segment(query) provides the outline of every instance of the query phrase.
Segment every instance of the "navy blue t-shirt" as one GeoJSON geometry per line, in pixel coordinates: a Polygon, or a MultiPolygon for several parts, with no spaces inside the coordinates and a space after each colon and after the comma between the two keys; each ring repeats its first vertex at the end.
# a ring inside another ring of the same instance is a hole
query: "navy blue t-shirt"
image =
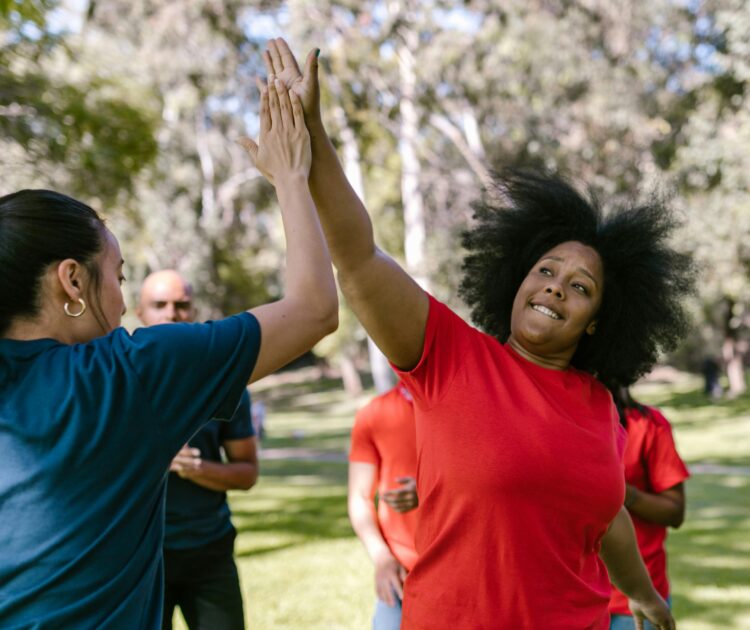
{"type": "Polygon", "coordinates": [[[256,318],[246,313],[206,324],[171,324],[139,329],[131,335],[122,328],[85,344],[67,345],[48,339],[29,341],[0,340],[0,612],[0,628],[60,628],[159,629],[163,594],[162,557],[165,481],[170,460],[209,417],[230,419],[252,372],[260,345],[260,329],[256,318]]]}
{"type": "MultiPolygon", "coordinates": [[[[221,538],[233,529],[225,493],[207,488],[181,477],[176,473],[169,472],[167,487],[164,547],[168,549],[190,549],[204,546],[221,538]]],[[[222,462],[221,447],[224,441],[248,438],[254,436],[251,413],[251,401],[247,389],[243,394],[237,409],[229,422],[212,420],[200,429],[197,434],[190,439],[189,446],[199,449],[203,460],[222,462]]]]}

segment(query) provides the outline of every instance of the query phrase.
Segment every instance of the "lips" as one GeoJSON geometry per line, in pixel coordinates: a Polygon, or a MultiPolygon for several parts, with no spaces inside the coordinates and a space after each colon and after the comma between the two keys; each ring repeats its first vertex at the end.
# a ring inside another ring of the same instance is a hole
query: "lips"
{"type": "Polygon", "coordinates": [[[558,313],[549,307],[539,304],[531,303],[531,308],[536,311],[552,319],[557,320],[561,320],[564,318],[558,313]]]}

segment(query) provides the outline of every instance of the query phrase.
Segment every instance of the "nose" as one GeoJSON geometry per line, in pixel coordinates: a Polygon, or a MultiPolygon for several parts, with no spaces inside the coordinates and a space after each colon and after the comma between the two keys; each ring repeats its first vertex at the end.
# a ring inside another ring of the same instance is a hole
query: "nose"
{"type": "Polygon", "coordinates": [[[168,321],[173,322],[177,322],[177,311],[173,303],[169,303],[165,308],[165,314],[168,321]]]}
{"type": "Polygon", "coordinates": [[[561,287],[556,284],[549,284],[545,289],[545,293],[552,295],[560,299],[564,299],[564,294],[561,287]]]}

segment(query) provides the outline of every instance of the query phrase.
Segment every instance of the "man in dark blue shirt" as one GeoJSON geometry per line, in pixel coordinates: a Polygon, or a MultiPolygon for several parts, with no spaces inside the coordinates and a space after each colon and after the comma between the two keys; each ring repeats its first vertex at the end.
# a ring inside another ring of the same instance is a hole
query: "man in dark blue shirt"
{"type": "MultiPolygon", "coordinates": [[[[175,605],[180,608],[191,630],[232,630],[244,628],[243,602],[233,552],[235,534],[225,493],[230,489],[250,489],[257,479],[258,465],[249,394],[245,392],[230,422],[209,421],[180,451],[171,463],[166,500],[166,521],[164,547],[165,575],[165,591],[163,629],[171,629],[175,605]],[[222,448],[226,456],[226,462],[222,457],[222,448]]],[[[143,282],[137,314],[145,326],[174,322],[193,322],[192,288],[176,271],[164,270],[152,274],[143,282]]]]}

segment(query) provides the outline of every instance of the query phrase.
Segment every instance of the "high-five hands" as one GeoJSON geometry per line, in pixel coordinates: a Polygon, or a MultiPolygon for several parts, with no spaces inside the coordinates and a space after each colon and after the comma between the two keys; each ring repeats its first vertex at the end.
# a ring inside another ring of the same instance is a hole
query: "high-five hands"
{"type": "Polygon", "coordinates": [[[281,80],[269,77],[267,85],[260,82],[258,86],[261,94],[260,121],[260,138],[257,144],[249,138],[242,138],[238,141],[246,148],[256,168],[274,185],[278,186],[280,180],[295,176],[303,176],[306,180],[309,175],[312,157],[309,134],[305,125],[301,99],[295,92],[289,90],[281,80]]]}
{"type": "Polygon", "coordinates": [[[301,72],[299,66],[286,41],[282,37],[268,40],[266,50],[263,54],[263,58],[269,78],[274,77],[282,81],[289,90],[300,97],[308,125],[314,117],[320,118],[320,95],[318,77],[318,65],[317,60],[320,49],[314,49],[308,53],[303,72],[301,72]]]}

